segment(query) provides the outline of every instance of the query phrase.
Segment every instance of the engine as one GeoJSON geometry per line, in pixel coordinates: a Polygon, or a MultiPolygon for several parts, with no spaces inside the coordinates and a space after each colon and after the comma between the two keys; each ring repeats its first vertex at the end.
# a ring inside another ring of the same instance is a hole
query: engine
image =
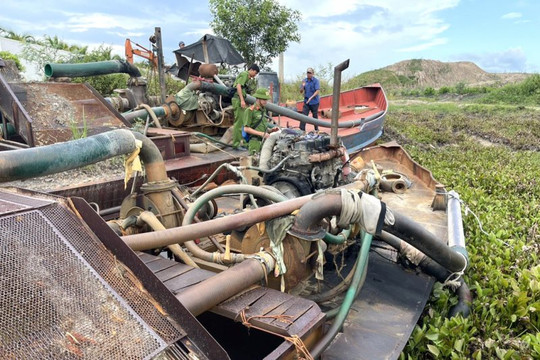
{"type": "Polygon", "coordinates": [[[330,135],[323,133],[309,133],[304,135],[300,130],[285,129],[280,133],[266,141],[261,154],[261,167],[268,169],[263,178],[264,183],[273,186],[290,198],[310,194],[322,189],[332,188],[352,181],[352,177],[344,168],[348,169],[348,165],[346,149],[342,146],[337,149],[331,147],[330,135]]]}

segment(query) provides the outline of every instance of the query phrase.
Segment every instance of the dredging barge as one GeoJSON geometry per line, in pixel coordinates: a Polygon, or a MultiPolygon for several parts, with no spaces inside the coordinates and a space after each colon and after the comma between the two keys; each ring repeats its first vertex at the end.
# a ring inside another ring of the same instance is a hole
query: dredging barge
{"type": "MultiPolygon", "coordinates": [[[[67,142],[0,152],[0,183],[51,174],[120,155],[139,155],[146,176],[130,186],[134,190],[123,197],[116,219],[107,221],[82,197],[47,194],[11,187],[0,188],[0,221],[3,262],[1,294],[2,304],[0,352],[3,358],[69,358],[274,359],[297,358],[344,359],[398,358],[429,296],[434,281],[453,282],[460,302],[450,312],[467,314],[470,295],[461,275],[468,265],[458,196],[434,180],[430,172],[413,161],[397,144],[381,145],[353,153],[349,162],[353,168],[346,172],[340,155],[328,167],[312,167],[309,183],[317,193],[308,195],[307,184],[298,184],[300,177],[282,176],[273,185],[255,186],[246,183],[215,188],[186,189],[168,175],[161,149],[149,137],[124,129],[118,129],[67,142]]],[[[263,167],[222,165],[239,174],[244,170],[268,174],[284,159],[268,159],[263,167]]],[[[286,148],[297,135],[283,132],[265,146],[286,148]]],[[[299,159],[305,150],[312,151],[313,138],[294,141],[299,159]]],[[[335,137],[321,137],[319,143],[334,143],[335,137]]]]}

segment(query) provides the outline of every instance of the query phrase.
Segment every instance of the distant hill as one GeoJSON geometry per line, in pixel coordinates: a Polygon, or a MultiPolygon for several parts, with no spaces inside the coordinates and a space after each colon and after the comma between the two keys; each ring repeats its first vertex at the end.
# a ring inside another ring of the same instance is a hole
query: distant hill
{"type": "Polygon", "coordinates": [[[432,87],[436,89],[445,86],[454,86],[460,82],[469,86],[476,86],[514,83],[522,81],[527,78],[531,74],[521,73],[489,73],[483,70],[472,62],[444,62],[433,60],[413,59],[403,61],[375,70],[364,73],[357,76],[350,80],[359,86],[370,84],[375,82],[379,82],[386,88],[400,88],[398,87],[421,88],[432,87]]]}

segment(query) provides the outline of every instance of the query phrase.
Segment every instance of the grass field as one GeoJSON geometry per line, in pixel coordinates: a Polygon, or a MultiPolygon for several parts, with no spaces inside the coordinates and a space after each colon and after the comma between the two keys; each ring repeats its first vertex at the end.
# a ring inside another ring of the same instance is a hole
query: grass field
{"type": "Polygon", "coordinates": [[[410,104],[401,101],[390,107],[385,125],[385,134],[381,141],[397,140],[418,163],[431,170],[438,181],[459,193],[464,203],[462,207],[471,209],[463,214],[465,235],[470,258],[470,266],[465,273],[465,279],[473,294],[474,299],[469,318],[447,318],[448,309],[458,300],[453,293],[437,283],[423,315],[402,355],[401,359],[540,359],[540,353],[540,145],[540,110],[523,106],[425,102],[410,104]]]}

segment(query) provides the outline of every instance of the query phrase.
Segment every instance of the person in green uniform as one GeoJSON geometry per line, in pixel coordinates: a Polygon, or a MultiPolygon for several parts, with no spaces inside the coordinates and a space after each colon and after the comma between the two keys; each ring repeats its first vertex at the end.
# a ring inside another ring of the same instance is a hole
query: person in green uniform
{"type": "Polygon", "coordinates": [[[251,94],[255,88],[256,84],[255,79],[260,70],[257,64],[252,64],[247,71],[241,72],[237,77],[233,85],[236,90],[235,94],[231,100],[234,114],[234,120],[232,140],[233,141],[232,145],[235,150],[242,145],[242,135],[243,115],[247,106],[245,100],[247,94],[251,94]]]}
{"type": "MultiPolygon", "coordinates": [[[[250,155],[260,152],[262,145],[262,140],[269,137],[268,128],[272,126],[267,122],[268,116],[266,107],[267,101],[271,98],[268,90],[264,88],[258,88],[253,96],[257,99],[254,105],[247,108],[244,113],[243,127],[244,131],[249,137],[248,148],[250,155]]],[[[270,132],[278,130],[278,127],[273,127],[270,132]]]]}

